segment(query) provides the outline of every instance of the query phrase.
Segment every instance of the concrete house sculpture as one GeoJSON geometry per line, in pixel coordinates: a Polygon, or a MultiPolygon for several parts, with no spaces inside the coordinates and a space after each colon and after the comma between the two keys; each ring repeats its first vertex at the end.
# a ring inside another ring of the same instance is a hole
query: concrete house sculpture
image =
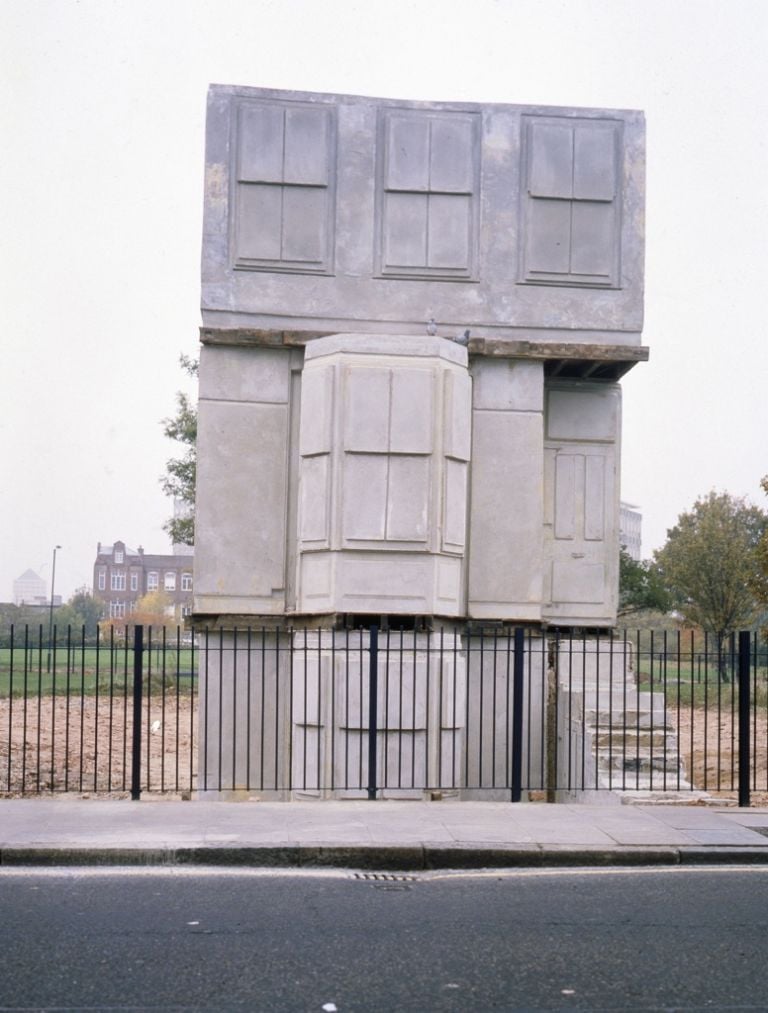
{"type": "MultiPolygon", "coordinates": [[[[643,345],[644,121],[641,112],[444,102],[414,102],[214,85],[208,95],[194,599],[195,622],[219,629],[224,642],[235,628],[266,626],[276,635],[306,625],[330,630],[389,617],[392,623],[459,630],[469,622],[611,627],[617,612],[621,376],[648,353],[643,345]]],[[[316,713],[308,723],[322,736],[326,718],[316,713]]]]}

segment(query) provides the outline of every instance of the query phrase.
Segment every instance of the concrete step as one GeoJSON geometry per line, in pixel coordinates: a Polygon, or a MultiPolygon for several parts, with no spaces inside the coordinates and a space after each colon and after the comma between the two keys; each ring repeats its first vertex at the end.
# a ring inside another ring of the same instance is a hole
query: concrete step
{"type": "Polygon", "coordinates": [[[650,756],[624,755],[599,751],[596,758],[597,768],[603,771],[646,772],[664,772],[676,774],[683,771],[683,765],[679,756],[668,752],[666,756],[662,754],[650,756]]]}
{"type": "Polygon", "coordinates": [[[636,752],[645,753],[652,751],[658,752],[672,748],[677,752],[677,736],[674,729],[661,727],[654,724],[653,728],[621,727],[606,728],[602,727],[590,729],[594,740],[597,744],[598,748],[624,752],[631,754],[636,752]]]}
{"type": "Polygon", "coordinates": [[[566,677],[559,680],[560,689],[573,692],[589,692],[604,691],[623,692],[625,688],[637,692],[635,677],[606,673],[598,678],[583,679],[579,673],[574,673],[570,679],[566,677]]]}
{"type": "Polygon", "coordinates": [[[667,714],[664,710],[648,712],[625,711],[613,711],[588,711],[585,715],[585,723],[590,730],[600,731],[613,729],[620,731],[633,729],[647,731],[666,730],[673,730],[673,726],[669,722],[667,714]]]}
{"type": "Polygon", "coordinates": [[[602,710],[610,712],[621,711],[633,711],[638,712],[666,710],[666,700],[664,694],[646,692],[638,693],[633,689],[626,692],[604,692],[601,688],[600,692],[590,691],[583,695],[584,710],[602,710]]]}
{"type": "Polygon", "coordinates": [[[707,793],[691,787],[687,789],[682,783],[680,790],[652,790],[648,789],[634,790],[615,790],[614,794],[618,795],[622,804],[627,805],[666,804],[671,805],[694,805],[713,804],[717,801],[713,799],[707,793]]]}
{"type": "MultiPolygon", "coordinates": [[[[609,788],[614,791],[624,791],[636,793],[642,792],[660,795],[680,792],[697,791],[683,775],[672,774],[668,772],[665,780],[663,773],[654,772],[653,777],[639,773],[627,773],[623,776],[616,772],[602,772],[597,775],[600,786],[609,788]]],[[[706,797],[706,793],[700,792],[700,797],[706,797]]]]}

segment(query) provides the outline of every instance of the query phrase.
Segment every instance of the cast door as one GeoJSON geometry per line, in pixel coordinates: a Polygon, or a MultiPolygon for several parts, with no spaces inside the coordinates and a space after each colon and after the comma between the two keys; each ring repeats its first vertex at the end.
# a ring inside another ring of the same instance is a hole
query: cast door
{"type": "Polygon", "coordinates": [[[580,445],[547,449],[547,475],[545,536],[550,594],[549,615],[573,623],[601,622],[615,610],[616,582],[615,453],[614,445],[580,445]]]}

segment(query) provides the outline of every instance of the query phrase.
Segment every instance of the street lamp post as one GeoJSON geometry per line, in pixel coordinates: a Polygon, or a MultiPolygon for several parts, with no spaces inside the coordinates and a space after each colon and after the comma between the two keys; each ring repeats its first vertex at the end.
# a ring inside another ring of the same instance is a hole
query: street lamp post
{"type": "Polygon", "coordinates": [[[56,555],[57,550],[61,549],[61,545],[56,545],[53,550],[52,572],[51,581],[51,589],[49,609],[49,622],[48,643],[47,666],[47,670],[50,674],[51,668],[51,654],[53,635],[53,620],[54,598],[55,583],[56,555]]]}

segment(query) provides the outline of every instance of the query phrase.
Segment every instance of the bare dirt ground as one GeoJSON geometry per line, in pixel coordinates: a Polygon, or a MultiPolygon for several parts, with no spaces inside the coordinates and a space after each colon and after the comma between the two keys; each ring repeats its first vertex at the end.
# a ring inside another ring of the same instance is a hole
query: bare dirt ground
{"type": "MultiPolygon", "coordinates": [[[[132,723],[131,700],[90,697],[71,699],[44,697],[23,699],[0,699],[0,794],[34,794],[40,792],[73,792],[82,795],[96,794],[127,795],[131,788],[132,723]]],[[[183,798],[196,788],[197,701],[170,693],[166,698],[145,698],[142,718],[141,789],[183,798]]],[[[670,709],[669,716],[678,731],[678,739],[686,777],[696,786],[725,801],[737,798],[738,778],[738,740],[736,716],[725,710],[721,715],[698,708],[681,708],[680,712],[670,709]]],[[[753,805],[768,805],[768,714],[752,716],[753,750],[751,784],[753,805]]]]}
{"type": "MultiPolygon", "coordinates": [[[[43,696],[26,699],[0,699],[0,792],[13,794],[67,791],[80,794],[101,793],[121,795],[130,792],[133,723],[131,699],[86,696],[68,700],[43,696]]],[[[141,782],[143,791],[169,792],[179,796],[190,792],[195,786],[196,754],[196,713],[188,696],[167,695],[165,699],[155,697],[143,700],[141,757],[141,782]]]]}
{"type": "MultiPolygon", "coordinates": [[[[694,786],[724,799],[736,799],[738,794],[738,715],[725,710],[720,714],[700,708],[680,708],[679,721],[677,711],[670,708],[669,715],[678,732],[678,741],[686,775],[694,786]]],[[[761,806],[768,805],[768,714],[751,714],[752,739],[751,804],[761,806]]]]}

